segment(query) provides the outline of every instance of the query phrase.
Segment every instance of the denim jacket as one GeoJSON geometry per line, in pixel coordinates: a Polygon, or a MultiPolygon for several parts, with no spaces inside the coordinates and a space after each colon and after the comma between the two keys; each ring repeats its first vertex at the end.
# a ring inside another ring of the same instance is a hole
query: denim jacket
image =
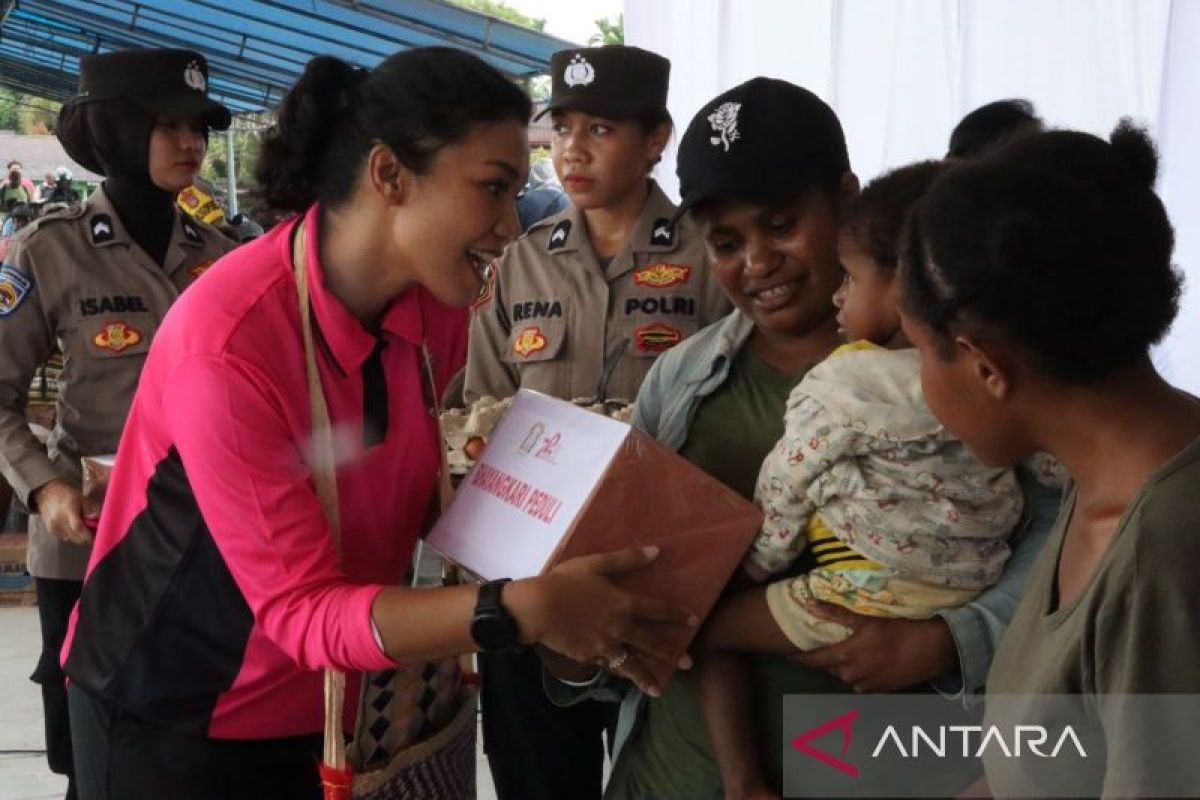
{"type": "MultiPolygon", "coordinates": [[[[1041,485],[1026,469],[1018,469],[1018,478],[1026,500],[1026,512],[1010,558],[997,583],[968,605],[938,613],[950,628],[959,656],[959,670],[934,682],[934,688],[948,698],[972,705],[983,691],[987,672],[998,644],[1022,594],[1027,575],[1058,515],[1062,491],[1041,485]]],[[[661,355],[638,392],[631,423],[655,437],[664,446],[676,452],[684,445],[694,415],[701,402],[727,381],[732,363],[754,330],[753,321],[737,310],[661,355]]],[[[586,685],[563,684],[547,675],[546,689],[551,701],[564,706],[589,698],[622,702],[613,747],[614,762],[637,721],[644,696],[625,681],[612,679],[602,672],[586,685]]]]}

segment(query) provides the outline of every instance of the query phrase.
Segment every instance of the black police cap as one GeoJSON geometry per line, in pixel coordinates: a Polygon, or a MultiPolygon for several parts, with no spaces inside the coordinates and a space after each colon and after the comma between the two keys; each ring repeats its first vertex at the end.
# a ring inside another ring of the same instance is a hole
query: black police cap
{"type": "Polygon", "coordinates": [[[694,116],[680,142],[677,155],[677,173],[680,184],[681,202],[676,218],[699,201],[719,197],[767,205],[788,202],[813,186],[835,185],[850,168],[844,133],[835,112],[814,93],[786,81],[757,77],[717,96],[694,116]]]}
{"type": "Polygon", "coordinates": [[[231,124],[231,114],[227,108],[208,97],[208,63],[201,53],[185,49],[130,49],[81,57],[79,94],[67,103],[79,104],[126,97],[154,115],[172,120],[199,119],[214,130],[224,130],[231,124]]]}
{"type": "Polygon", "coordinates": [[[535,119],[554,109],[582,111],[596,116],[614,119],[629,119],[645,111],[665,110],[669,84],[670,61],[660,55],[637,47],[622,45],[607,45],[601,47],[571,49],[557,52],[551,56],[552,93],[549,105],[535,119]]]}

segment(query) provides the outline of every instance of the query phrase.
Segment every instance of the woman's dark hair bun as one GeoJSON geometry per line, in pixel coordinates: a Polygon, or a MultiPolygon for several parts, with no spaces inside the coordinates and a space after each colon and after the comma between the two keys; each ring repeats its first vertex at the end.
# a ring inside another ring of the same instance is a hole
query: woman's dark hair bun
{"type": "Polygon", "coordinates": [[[261,197],[271,208],[299,212],[312,204],[318,195],[319,163],[322,155],[327,149],[337,127],[339,115],[344,116],[354,88],[367,73],[334,56],[318,56],[310,61],[280,108],[277,121],[264,137],[257,174],[261,197]]]}
{"type": "Polygon", "coordinates": [[[940,177],[922,200],[908,234],[901,270],[905,309],[910,315],[925,320],[948,341],[956,326],[985,328],[1016,344],[1035,368],[1064,382],[1096,382],[1147,356],[1151,346],[1162,339],[1178,312],[1183,279],[1171,263],[1175,235],[1162,202],[1153,191],[1158,156],[1146,132],[1124,119],[1107,141],[1083,132],[1053,131],[1030,135],[974,162],[960,164],[940,177]]]}
{"type": "Polygon", "coordinates": [[[1157,178],[1159,159],[1157,150],[1144,127],[1138,126],[1130,118],[1122,118],[1109,136],[1109,142],[1114,152],[1129,171],[1130,175],[1137,183],[1146,188],[1152,188],[1157,178]]]}
{"type": "Polygon", "coordinates": [[[311,60],[282,103],[276,124],[265,134],[257,172],[258,194],[270,209],[301,212],[317,200],[334,206],[351,196],[368,153],[378,142],[389,146],[403,165],[421,175],[428,169],[440,148],[466,138],[475,124],[509,120],[525,125],[532,109],[529,98],[513,81],[469,52],[449,47],[414,48],[393,54],[368,71],[333,56],[319,56],[311,60]]]}

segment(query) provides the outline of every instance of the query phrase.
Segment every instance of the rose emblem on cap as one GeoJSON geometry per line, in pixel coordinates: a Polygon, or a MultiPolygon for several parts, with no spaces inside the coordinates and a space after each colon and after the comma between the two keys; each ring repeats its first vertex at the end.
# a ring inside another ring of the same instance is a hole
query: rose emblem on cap
{"type": "Polygon", "coordinates": [[[741,138],[738,129],[738,116],[742,104],[734,102],[726,102],[720,106],[711,114],[707,118],[714,133],[719,135],[710,137],[710,143],[714,146],[722,145],[725,151],[728,152],[732,143],[741,138]]]}
{"type": "Polygon", "coordinates": [[[185,84],[190,88],[202,92],[206,91],[206,80],[198,62],[190,61],[184,71],[183,78],[185,84]]]}
{"type": "Polygon", "coordinates": [[[591,85],[595,78],[595,71],[592,65],[580,54],[576,54],[564,71],[564,82],[570,87],[591,85]]]}

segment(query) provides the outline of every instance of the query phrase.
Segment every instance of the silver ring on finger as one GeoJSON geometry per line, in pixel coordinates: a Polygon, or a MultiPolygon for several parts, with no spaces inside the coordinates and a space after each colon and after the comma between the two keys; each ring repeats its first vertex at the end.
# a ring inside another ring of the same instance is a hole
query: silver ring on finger
{"type": "Polygon", "coordinates": [[[629,657],[628,651],[622,650],[618,655],[608,660],[607,665],[609,670],[616,671],[626,663],[629,657]]]}

